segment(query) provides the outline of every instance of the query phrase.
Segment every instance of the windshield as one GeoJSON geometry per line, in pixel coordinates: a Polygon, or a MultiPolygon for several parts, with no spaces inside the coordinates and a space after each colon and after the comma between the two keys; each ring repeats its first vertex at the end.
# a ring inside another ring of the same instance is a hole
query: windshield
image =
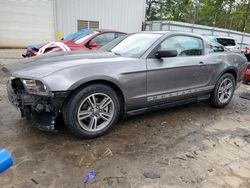
{"type": "Polygon", "coordinates": [[[90,37],[91,37],[99,32],[95,31],[90,31],[85,33],[84,33],[76,38],[74,40],[75,43],[78,44],[82,43],[83,42],[90,37]]]}
{"type": "Polygon", "coordinates": [[[143,33],[138,33],[136,34],[128,35],[121,38],[122,37],[120,37],[111,43],[108,44],[102,48],[100,49],[103,50],[110,51],[118,55],[129,57],[140,57],[154,42],[162,36],[161,34],[143,33]]]}
{"type": "Polygon", "coordinates": [[[100,50],[106,51],[110,51],[123,40],[129,36],[130,35],[125,35],[121,36],[113,40],[100,48],[100,50]]]}

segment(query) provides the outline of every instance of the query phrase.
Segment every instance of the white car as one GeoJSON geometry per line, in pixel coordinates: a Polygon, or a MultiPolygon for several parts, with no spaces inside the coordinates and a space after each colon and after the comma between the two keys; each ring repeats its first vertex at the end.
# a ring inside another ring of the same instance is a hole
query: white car
{"type": "Polygon", "coordinates": [[[240,53],[241,51],[240,45],[237,42],[234,38],[226,36],[207,36],[211,39],[219,43],[225,47],[227,49],[234,52],[240,53]]]}

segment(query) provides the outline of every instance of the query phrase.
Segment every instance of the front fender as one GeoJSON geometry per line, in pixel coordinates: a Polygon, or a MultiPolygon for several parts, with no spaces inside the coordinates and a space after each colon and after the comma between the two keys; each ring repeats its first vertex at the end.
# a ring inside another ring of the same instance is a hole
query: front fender
{"type": "Polygon", "coordinates": [[[124,88],[123,88],[121,83],[117,80],[109,76],[104,75],[102,76],[94,76],[81,79],[72,85],[70,87],[68,90],[74,90],[81,86],[82,85],[83,85],[89,82],[96,81],[102,81],[109,82],[115,85],[119,88],[120,88],[122,92],[124,92],[124,88]]]}

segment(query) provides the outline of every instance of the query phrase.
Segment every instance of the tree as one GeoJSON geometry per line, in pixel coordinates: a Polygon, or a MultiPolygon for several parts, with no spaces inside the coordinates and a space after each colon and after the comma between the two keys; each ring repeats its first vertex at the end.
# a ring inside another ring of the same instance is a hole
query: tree
{"type": "Polygon", "coordinates": [[[247,0],[244,4],[245,10],[243,15],[244,15],[243,23],[242,24],[241,31],[244,32],[246,28],[246,24],[249,20],[250,10],[250,2],[248,1],[247,0]]]}
{"type": "Polygon", "coordinates": [[[205,25],[236,30],[241,31],[250,32],[250,0],[147,0],[147,8],[146,12],[147,14],[146,20],[169,20],[180,21],[205,25]]]}

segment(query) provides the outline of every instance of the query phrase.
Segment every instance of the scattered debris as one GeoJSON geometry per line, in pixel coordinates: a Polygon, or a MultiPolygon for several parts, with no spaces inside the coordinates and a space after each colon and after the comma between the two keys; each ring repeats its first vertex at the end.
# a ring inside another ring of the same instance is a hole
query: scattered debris
{"type": "Polygon", "coordinates": [[[237,147],[241,146],[235,142],[234,143],[237,147]]]}
{"type": "Polygon", "coordinates": [[[243,92],[238,96],[241,98],[245,99],[250,100],[250,93],[248,92],[243,92]]]}
{"type": "Polygon", "coordinates": [[[161,177],[160,174],[151,172],[145,172],[143,173],[144,177],[151,179],[157,179],[161,177]]]}
{"type": "Polygon", "coordinates": [[[35,179],[31,178],[30,180],[34,183],[37,184],[39,184],[35,179]]]}
{"type": "Polygon", "coordinates": [[[0,151],[0,174],[5,171],[13,165],[13,159],[11,155],[7,150],[3,149],[1,150],[0,151]]]}
{"type": "Polygon", "coordinates": [[[209,172],[213,172],[215,170],[211,169],[208,169],[209,172]]]}
{"type": "Polygon", "coordinates": [[[102,156],[102,157],[106,157],[113,156],[112,150],[111,150],[108,146],[105,151],[102,156]]]}
{"type": "Polygon", "coordinates": [[[84,165],[85,166],[87,167],[94,163],[97,159],[94,155],[93,153],[89,152],[86,153],[86,154],[81,157],[78,163],[78,165],[79,167],[84,165]]]}
{"type": "Polygon", "coordinates": [[[193,159],[195,159],[195,156],[187,154],[186,153],[186,157],[193,159]]]}
{"type": "Polygon", "coordinates": [[[168,122],[165,121],[163,122],[161,122],[161,126],[163,126],[168,122]]]}
{"type": "Polygon", "coordinates": [[[174,157],[173,159],[185,160],[186,162],[186,158],[182,157],[174,157]]]}
{"type": "Polygon", "coordinates": [[[95,178],[96,177],[96,173],[94,171],[90,171],[90,173],[89,171],[85,177],[84,176],[83,182],[86,183],[90,180],[95,178]]]}

